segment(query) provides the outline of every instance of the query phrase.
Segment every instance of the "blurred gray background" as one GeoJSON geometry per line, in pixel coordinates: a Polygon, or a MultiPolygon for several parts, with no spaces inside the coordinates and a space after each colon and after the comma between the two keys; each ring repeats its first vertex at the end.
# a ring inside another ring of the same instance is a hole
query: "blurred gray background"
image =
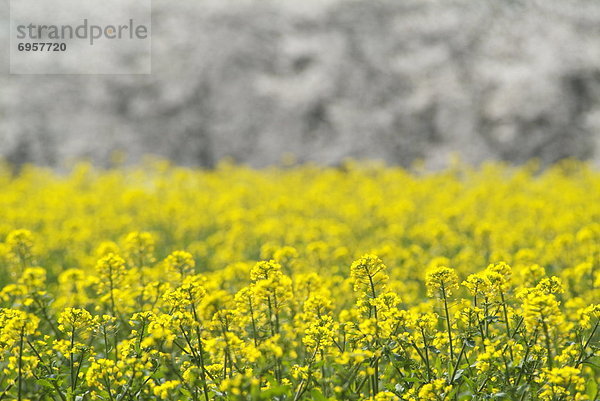
{"type": "MultiPolygon", "coordinates": [[[[600,1],[506,0],[283,1],[275,2],[253,1],[154,0],[152,28],[153,75],[40,76],[8,75],[7,45],[0,54],[5,71],[0,76],[0,156],[16,164],[31,162],[54,166],[82,157],[106,166],[115,150],[124,150],[130,163],[147,153],[158,154],[184,165],[212,166],[225,156],[257,167],[279,162],[286,153],[294,153],[298,160],[335,164],[348,157],[384,160],[393,164],[408,165],[421,158],[432,168],[442,167],[456,154],[469,164],[495,158],[519,164],[535,156],[547,164],[569,156],[600,161],[600,1]]],[[[8,25],[8,0],[2,0],[1,25],[8,25]]],[[[3,45],[8,42],[7,28],[0,33],[3,45]]],[[[126,55],[119,55],[122,63],[135,63],[126,55]]]]}

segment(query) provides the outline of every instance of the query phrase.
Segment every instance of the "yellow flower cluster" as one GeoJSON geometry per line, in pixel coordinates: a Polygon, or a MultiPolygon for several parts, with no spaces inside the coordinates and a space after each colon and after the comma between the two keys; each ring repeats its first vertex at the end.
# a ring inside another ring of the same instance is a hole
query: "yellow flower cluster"
{"type": "Polygon", "coordinates": [[[140,167],[97,170],[85,164],[60,174],[27,165],[17,176],[7,167],[0,167],[0,399],[109,400],[304,400],[441,401],[445,400],[592,401],[600,397],[600,173],[580,162],[565,162],[539,172],[533,163],[516,169],[492,163],[475,169],[458,165],[436,173],[349,162],[335,168],[303,166],[254,170],[225,163],[210,171],[174,167],[163,161],[151,161],[140,167]]]}

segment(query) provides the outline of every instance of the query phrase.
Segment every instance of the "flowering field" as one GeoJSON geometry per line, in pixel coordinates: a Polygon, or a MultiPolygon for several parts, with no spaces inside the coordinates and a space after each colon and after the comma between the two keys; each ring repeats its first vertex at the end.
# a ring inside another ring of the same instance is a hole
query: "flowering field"
{"type": "Polygon", "coordinates": [[[0,356],[0,399],[7,400],[339,400],[595,400],[599,398],[600,356],[600,172],[578,162],[566,162],[541,172],[531,165],[516,169],[492,163],[476,169],[457,166],[435,173],[349,163],[335,169],[310,166],[255,170],[224,164],[211,171],[185,169],[154,161],[138,168],[100,171],[81,164],[65,175],[29,166],[14,177],[7,167],[0,169],[0,356]]]}

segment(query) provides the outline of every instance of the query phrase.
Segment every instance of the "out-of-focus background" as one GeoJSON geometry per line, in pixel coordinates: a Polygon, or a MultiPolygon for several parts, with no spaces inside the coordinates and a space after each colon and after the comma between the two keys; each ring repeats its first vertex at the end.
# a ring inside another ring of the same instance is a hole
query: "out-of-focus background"
{"type": "MultiPolygon", "coordinates": [[[[285,1],[274,2],[252,1],[154,0],[152,28],[152,75],[39,76],[9,75],[7,67],[0,77],[0,156],[17,165],[30,162],[57,167],[77,158],[87,158],[107,166],[116,150],[124,152],[131,163],[150,152],[184,165],[211,166],[226,156],[257,167],[279,162],[286,154],[294,154],[297,160],[335,164],[348,157],[384,160],[392,164],[408,165],[422,158],[431,169],[445,166],[454,154],[470,164],[496,158],[518,164],[536,156],[546,165],[568,156],[600,162],[600,2],[593,0],[493,0],[285,1]]],[[[2,0],[1,25],[8,25],[8,1],[2,0]]],[[[8,50],[1,50],[2,66],[8,65],[8,50]]],[[[2,29],[0,40],[7,43],[7,29],[2,29]]],[[[122,54],[122,63],[135,63],[122,54]]]]}

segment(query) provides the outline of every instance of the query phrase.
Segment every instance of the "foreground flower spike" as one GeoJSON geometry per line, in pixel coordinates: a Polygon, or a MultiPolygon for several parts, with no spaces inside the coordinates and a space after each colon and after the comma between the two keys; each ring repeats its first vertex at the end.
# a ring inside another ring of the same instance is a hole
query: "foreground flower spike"
{"type": "Polygon", "coordinates": [[[446,329],[448,337],[450,360],[453,361],[455,357],[452,331],[453,331],[448,304],[448,299],[458,287],[458,277],[454,269],[444,266],[435,266],[427,270],[425,281],[428,296],[443,299],[444,312],[446,319],[446,329]]]}
{"type": "Polygon", "coordinates": [[[386,273],[386,267],[382,261],[375,255],[371,254],[367,254],[352,263],[350,270],[351,277],[354,279],[354,291],[360,292],[372,298],[376,298],[378,292],[384,291],[388,278],[389,278],[386,273]]]}
{"type": "Polygon", "coordinates": [[[27,267],[31,264],[33,256],[34,237],[31,231],[24,229],[18,229],[9,233],[6,239],[6,244],[9,251],[9,256],[13,269],[18,272],[22,272],[27,267]]]}
{"type": "Polygon", "coordinates": [[[167,274],[177,274],[180,280],[194,272],[195,262],[191,254],[187,252],[183,251],[173,251],[165,260],[165,264],[167,268],[167,274]]]}
{"type": "Polygon", "coordinates": [[[451,296],[453,292],[458,288],[458,277],[454,269],[444,266],[438,266],[429,269],[426,274],[425,283],[426,283],[428,296],[432,297],[445,298],[451,296]]]}
{"type": "Polygon", "coordinates": [[[98,289],[99,293],[103,295],[101,300],[107,303],[111,313],[114,317],[118,315],[120,308],[118,304],[125,280],[126,276],[126,264],[124,259],[119,256],[112,253],[109,253],[98,261],[96,265],[96,271],[98,275],[99,281],[98,289]]]}
{"type": "Polygon", "coordinates": [[[131,232],[126,237],[124,241],[124,248],[130,264],[138,268],[142,268],[154,262],[155,240],[151,233],[145,232],[131,232]]]}

